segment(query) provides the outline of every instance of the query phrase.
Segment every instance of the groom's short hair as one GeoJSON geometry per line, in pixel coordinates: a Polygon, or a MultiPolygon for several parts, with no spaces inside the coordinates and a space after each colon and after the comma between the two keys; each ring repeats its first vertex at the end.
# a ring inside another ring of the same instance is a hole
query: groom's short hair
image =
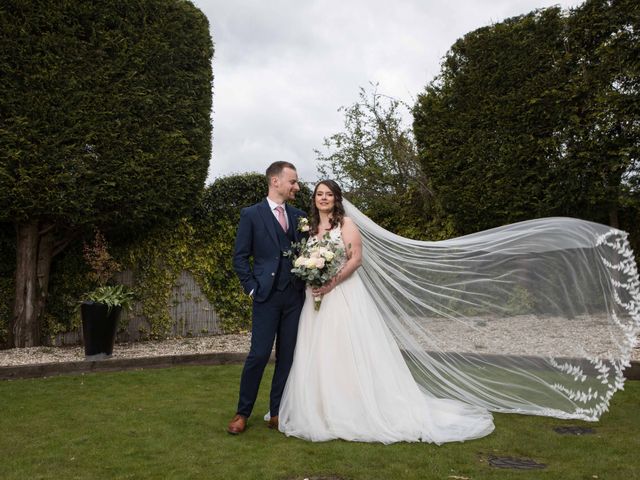
{"type": "Polygon", "coordinates": [[[270,181],[270,177],[279,176],[285,168],[289,168],[296,171],[296,167],[292,163],[284,161],[275,161],[267,168],[266,173],[267,180],[270,181]]]}

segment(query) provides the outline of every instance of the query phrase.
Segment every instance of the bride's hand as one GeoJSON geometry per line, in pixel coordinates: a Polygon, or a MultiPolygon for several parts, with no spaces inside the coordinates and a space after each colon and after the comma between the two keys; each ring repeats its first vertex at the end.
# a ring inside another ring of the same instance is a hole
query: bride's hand
{"type": "Polygon", "coordinates": [[[334,277],[327,283],[321,287],[316,287],[312,288],[312,292],[313,296],[317,296],[324,295],[330,292],[337,284],[337,277],[334,277]]]}

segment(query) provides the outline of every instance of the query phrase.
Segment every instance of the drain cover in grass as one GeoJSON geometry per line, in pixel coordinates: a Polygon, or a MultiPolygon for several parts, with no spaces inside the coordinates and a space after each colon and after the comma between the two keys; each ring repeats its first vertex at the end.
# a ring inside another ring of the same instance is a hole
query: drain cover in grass
{"type": "Polygon", "coordinates": [[[561,426],[553,428],[556,433],[568,435],[574,435],[593,434],[596,432],[593,428],[577,426],[561,426]]]}
{"type": "Polygon", "coordinates": [[[343,477],[339,477],[334,475],[323,475],[319,476],[304,476],[292,478],[286,480],[344,480],[343,477]]]}
{"type": "Polygon", "coordinates": [[[546,468],[546,464],[542,464],[530,459],[526,459],[510,457],[504,457],[490,456],[488,460],[489,464],[490,465],[497,468],[503,468],[524,470],[541,469],[546,468]]]}

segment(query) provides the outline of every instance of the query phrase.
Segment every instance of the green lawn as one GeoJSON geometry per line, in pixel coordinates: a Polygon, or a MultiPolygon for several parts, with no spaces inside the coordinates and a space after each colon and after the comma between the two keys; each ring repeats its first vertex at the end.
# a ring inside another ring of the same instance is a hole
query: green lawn
{"type": "Polygon", "coordinates": [[[332,475],[347,479],[626,479],[640,478],[640,382],[628,382],[624,391],[616,394],[610,411],[597,423],[558,420],[550,418],[495,414],[496,431],[487,438],[469,442],[442,445],[410,444],[381,445],[343,442],[312,443],[287,437],[268,429],[259,417],[267,407],[268,383],[263,384],[255,415],[243,436],[229,436],[225,426],[234,412],[241,366],[208,366],[108,373],[0,382],[0,479],[299,479],[332,475]],[[487,459],[489,455],[526,457],[548,465],[544,470],[522,471],[499,469],[488,466],[487,459]],[[551,428],[563,425],[581,425],[595,428],[595,435],[569,436],[556,434],[551,428]]]}

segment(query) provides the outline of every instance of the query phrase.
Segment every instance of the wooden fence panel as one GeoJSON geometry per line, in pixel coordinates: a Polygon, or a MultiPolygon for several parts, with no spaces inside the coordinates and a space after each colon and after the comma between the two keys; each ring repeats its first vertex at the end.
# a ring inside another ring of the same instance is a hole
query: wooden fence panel
{"type": "MultiPolygon", "coordinates": [[[[220,323],[214,308],[203,293],[190,272],[183,270],[173,289],[168,308],[170,317],[174,320],[170,336],[175,337],[199,336],[219,334],[223,333],[220,327],[220,323]]],[[[127,325],[127,329],[118,331],[117,342],[127,342],[147,339],[150,331],[149,323],[141,313],[141,307],[137,303],[131,311],[122,311],[120,325],[127,325]]],[[[74,331],[57,335],[53,341],[55,346],[70,345],[77,345],[82,343],[82,331],[74,331]]],[[[134,281],[132,272],[126,271],[119,274],[117,280],[126,285],[133,285],[134,281]]]]}

